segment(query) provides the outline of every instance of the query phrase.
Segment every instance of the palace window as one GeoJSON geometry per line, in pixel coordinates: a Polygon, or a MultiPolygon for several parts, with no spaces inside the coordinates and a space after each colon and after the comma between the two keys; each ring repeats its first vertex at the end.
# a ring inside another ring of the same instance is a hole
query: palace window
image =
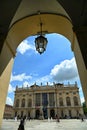
{"type": "Polygon", "coordinates": [[[41,97],[40,93],[36,93],[36,97],[35,100],[36,98],[35,106],[40,106],[41,98],[41,97]]]}
{"type": "Polygon", "coordinates": [[[21,107],[25,107],[25,99],[22,99],[22,102],[21,107]]]}
{"type": "Polygon", "coordinates": [[[28,107],[32,107],[32,100],[30,98],[28,101],[28,107]]]}
{"type": "Polygon", "coordinates": [[[42,93],[42,104],[43,106],[47,106],[48,105],[47,94],[48,93],[42,93]]]}
{"type": "Polygon", "coordinates": [[[73,98],[74,102],[74,105],[77,106],[78,104],[78,99],[75,95],[73,98]]]}
{"type": "Polygon", "coordinates": [[[63,98],[61,96],[59,99],[59,105],[62,106],[63,106],[63,98]]]}
{"type": "Polygon", "coordinates": [[[16,107],[19,107],[19,99],[17,99],[16,102],[16,107]]]}
{"type": "Polygon", "coordinates": [[[54,95],[54,93],[49,93],[49,106],[55,106],[54,95]]]}
{"type": "Polygon", "coordinates": [[[62,95],[62,93],[59,93],[59,95],[62,95]]]}
{"type": "Polygon", "coordinates": [[[77,92],[73,92],[74,96],[76,93],[77,92]]]}
{"type": "Polygon", "coordinates": [[[71,106],[71,104],[70,97],[66,97],[66,100],[67,106],[71,106]]]}

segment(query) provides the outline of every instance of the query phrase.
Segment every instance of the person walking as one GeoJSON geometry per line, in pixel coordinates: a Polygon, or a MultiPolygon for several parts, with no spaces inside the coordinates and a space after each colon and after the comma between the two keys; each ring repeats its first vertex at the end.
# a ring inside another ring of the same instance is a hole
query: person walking
{"type": "Polygon", "coordinates": [[[18,129],[19,130],[25,130],[24,125],[25,121],[24,117],[23,119],[21,119],[18,129]]]}
{"type": "Polygon", "coordinates": [[[58,115],[56,113],[56,121],[59,122],[60,122],[58,115]]]}

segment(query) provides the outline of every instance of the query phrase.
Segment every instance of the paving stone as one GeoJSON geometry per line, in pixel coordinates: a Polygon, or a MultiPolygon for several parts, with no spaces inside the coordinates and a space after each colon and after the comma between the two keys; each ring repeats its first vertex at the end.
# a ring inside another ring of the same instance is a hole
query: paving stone
{"type": "MultiPolygon", "coordinates": [[[[83,123],[80,119],[76,120],[78,119],[65,119],[63,120],[63,119],[59,121],[61,122],[56,122],[56,120],[29,120],[31,121],[27,120],[25,123],[25,130],[87,130],[87,121],[86,119],[83,123]]],[[[19,125],[20,121],[10,120],[3,120],[2,129],[0,130],[17,130],[19,125]]]]}

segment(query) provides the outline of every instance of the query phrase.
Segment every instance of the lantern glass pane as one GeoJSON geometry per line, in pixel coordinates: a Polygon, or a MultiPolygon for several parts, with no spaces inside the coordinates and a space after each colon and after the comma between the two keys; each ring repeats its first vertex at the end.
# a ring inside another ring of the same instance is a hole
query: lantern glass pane
{"type": "Polygon", "coordinates": [[[47,43],[48,41],[46,40],[48,39],[43,36],[40,36],[36,38],[35,41],[35,46],[37,51],[41,54],[46,50],[47,43]]]}

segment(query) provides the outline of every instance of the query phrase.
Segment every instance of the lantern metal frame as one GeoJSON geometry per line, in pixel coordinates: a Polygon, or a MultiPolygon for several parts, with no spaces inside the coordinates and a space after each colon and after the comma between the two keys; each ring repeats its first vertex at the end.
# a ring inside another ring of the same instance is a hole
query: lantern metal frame
{"type": "Polygon", "coordinates": [[[35,37],[35,43],[36,51],[38,51],[38,53],[42,54],[45,50],[46,52],[46,47],[48,42],[47,38],[44,37],[42,33],[42,23],[40,23],[40,30],[41,28],[40,37],[39,35],[36,39],[35,37]]]}

